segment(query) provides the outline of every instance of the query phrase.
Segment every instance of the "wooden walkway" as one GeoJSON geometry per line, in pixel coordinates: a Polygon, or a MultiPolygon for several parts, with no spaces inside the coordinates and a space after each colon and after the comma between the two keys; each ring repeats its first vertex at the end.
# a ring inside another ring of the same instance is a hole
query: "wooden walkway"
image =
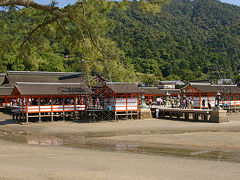
{"type": "MultiPolygon", "coordinates": [[[[209,122],[212,109],[189,109],[171,108],[159,107],[159,113],[158,118],[163,118],[179,120],[194,121],[209,121],[209,122]]],[[[157,107],[153,107],[155,108],[151,108],[153,116],[154,117],[156,117],[157,116],[156,111],[157,107]]]]}
{"type": "Polygon", "coordinates": [[[41,122],[42,120],[46,121],[65,120],[71,120],[86,121],[93,122],[109,120],[131,119],[139,119],[139,111],[124,111],[118,112],[113,110],[95,109],[89,109],[81,111],[65,112],[49,112],[43,113],[45,112],[39,113],[22,113],[17,109],[13,109],[11,110],[12,116],[12,118],[17,120],[21,122],[29,122],[30,120],[34,122],[41,122]]]}

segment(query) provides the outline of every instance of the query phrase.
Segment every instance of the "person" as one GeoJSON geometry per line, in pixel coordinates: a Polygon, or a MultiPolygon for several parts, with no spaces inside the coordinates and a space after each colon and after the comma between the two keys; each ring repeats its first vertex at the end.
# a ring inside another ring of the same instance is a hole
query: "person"
{"type": "Polygon", "coordinates": [[[156,112],[156,117],[158,120],[159,116],[159,109],[157,107],[156,112]]]}
{"type": "Polygon", "coordinates": [[[97,96],[96,103],[98,109],[100,106],[100,100],[97,96]]]}
{"type": "Polygon", "coordinates": [[[176,98],[176,107],[179,108],[180,108],[180,102],[179,98],[176,98]]]}
{"type": "Polygon", "coordinates": [[[157,100],[157,105],[160,105],[160,97],[157,97],[156,102],[157,100]]]}
{"type": "Polygon", "coordinates": [[[150,97],[149,102],[150,109],[152,106],[152,99],[150,97]]]}
{"type": "Polygon", "coordinates": [[[191,99],[190,102],[191,109],[193,109],[194,103],[193,99],[191,99]]]}
{"type": "Polygon", "coordinates": [[[163,106],[163,100],[160,96],[160,106],[163,106]]]}
{"type": "Polygon", "coordinates": [[[70,104],[73,105],[74,103],[74,99],[72,97],[70,100],[70,104]]]}
{"type": "Polygon", "coordinates": [[[202,100],[202,106],[204,110],[205,108],[205,99],[202,100]]]}
{"type": "Polygon", "coordinates": [[[212,103],[208,102],[208,109],[211,109],[211,104],[212,103]]]}
{"type": "Polygon", "coordinates": [[[187,109],[187,102],[188,104],[187,100],[188,99],[183,99],[183,109],[187,109]]]}
{"type": "Polygon", "coordinates": [[[171,98],[171,107],[174,108],[174,104],[175,104],[174,98],[171,98]]]}

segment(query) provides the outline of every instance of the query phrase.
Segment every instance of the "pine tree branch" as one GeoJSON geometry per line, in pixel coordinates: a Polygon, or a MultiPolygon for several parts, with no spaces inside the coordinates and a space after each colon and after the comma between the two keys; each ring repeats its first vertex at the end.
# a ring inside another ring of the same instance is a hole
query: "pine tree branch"
{"type": "Polygon", "coordinates": [[[50,24],[51,24],[59,19],[59,17],[56,17],[43,23],[39,25],[29,33],[27,37],[22,43],[20,47],[22,49],[24,45],[27,41],[29,41],[36,31],[50,24]]]}

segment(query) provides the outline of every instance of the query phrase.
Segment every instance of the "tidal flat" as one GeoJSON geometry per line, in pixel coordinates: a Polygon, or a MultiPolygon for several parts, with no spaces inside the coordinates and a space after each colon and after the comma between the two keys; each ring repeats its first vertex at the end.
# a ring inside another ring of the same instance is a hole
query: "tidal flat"
{"type": "Polygon", "coordinates": [[[0,179],[92,179],[217,179],[238,179],[240,166],[240,121],[231,121],[223,124],[186,122],[156,119],[132,120],[126,120],[110,122],[86,123],[67,121],[52,122],[32,123],[21,125],[12,120],[10,115],[0,113],[0,148],[1,156],[0,179]]]}

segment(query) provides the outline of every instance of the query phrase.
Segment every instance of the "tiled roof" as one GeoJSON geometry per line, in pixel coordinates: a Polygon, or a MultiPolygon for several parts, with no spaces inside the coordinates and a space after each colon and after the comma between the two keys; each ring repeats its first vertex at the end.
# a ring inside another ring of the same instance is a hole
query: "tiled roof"
{"type": "Polygon", "coordinates": [[[143,93],[143,92],[137,85],[125,82],[106,82],[106,85],[115,93],[120,93],[118,94],[127,93],[143,93]]]}
{"type": "Polygon", "coordinates": [[[4,74],[0,73],[0,86],[4,83],[6,75],[7,74],[4,74]]]}
{"type": "Polygon", "coordinates": [[[11,87],[16,85],[16,82],[44,82],[63,83],[82,83],[83,81],[82,76],[80,73],[68,72],[46,72],[28,71],[8,71],[7,74],[7,81],[3,86],[7,87],[11,87]]]}
{"type": "Polygon", "coordinates": [[[240,93],[240,88],[238,86],[234,85],[223,85],[219,86],[215,85],[190,85],[194,88],[200,91],[201,92],[203,92],[208,93],[206,92],[213,93],[217,93],[219,90],[220,94],[221,92],[230,93],[230,92],[233,93],[240,93]]]}
{"type": "Polygon", "coordinates": [[[25,95],[71,95],[86,94],[90,94],[92,93],[90,89],[85,84],[81,83],[45,83],[27,82],[17,82],[16,85],[16,87],[20,93],[20,94],[25,95]]]}
{"type": "Polygon", "coordinates": [[[145,93],[144,94],[148,95],[148,94],[163,95],[164,95],[168,92],[169,94],[173,94],[177,95],[175,94],[180,94],[180,90],[178,89],[160,89],[156,87],[145,87],[141,88],[143,89],[145,93]]]}
{"type": "Polygon", "coordinates": [[[10,96],[13,90],[13,87],[0,87],[0,96],[10,96]]]}

